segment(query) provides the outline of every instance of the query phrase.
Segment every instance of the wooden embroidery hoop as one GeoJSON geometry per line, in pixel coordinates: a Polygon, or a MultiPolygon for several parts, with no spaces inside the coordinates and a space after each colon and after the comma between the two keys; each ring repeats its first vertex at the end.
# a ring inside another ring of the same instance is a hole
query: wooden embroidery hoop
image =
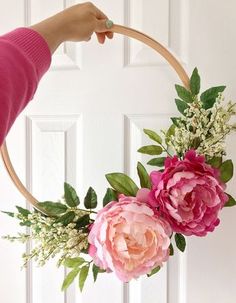
{"type": "MultiPolygon", "coordinates": [[[[165,47],[155,40],[147,35],[143,33],[133,29],[124,26],[118,25],[113,25],[113,27],[109,30],[115,33],[121,34],[128,37],[133,38],[142,42],[156,51],[163,57],[165,58],[170,65],[175,70],[183,84],[187,88],[189,88],[189,78],[186,72],[180,63],[165,47]]],[[[38,200],[28,191],[19,178],[15,171],[10,159],[7,147],[6,142],[4,142],[0,150],[3,161],[7,171],[10,177],[17,188],[30,204],[37,209],[43,212],[38,205],[38,200]]]]}

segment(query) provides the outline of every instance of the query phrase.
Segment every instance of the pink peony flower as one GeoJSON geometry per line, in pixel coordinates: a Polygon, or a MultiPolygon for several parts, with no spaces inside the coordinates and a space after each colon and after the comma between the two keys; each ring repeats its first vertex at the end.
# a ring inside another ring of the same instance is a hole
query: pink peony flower
{"type": "Polygon", "coordinates": [[[165,164],[165,170],[162,172],[155,171],[151,172],[152,189],[149,195],[149,202],[153,207],[157,207],[163,216],[170,224],[174,231],[189,236],[189,235],[204,236],[209,232],[213,231],[220,221],[218,215],[220,210],[228,200],[228,196],[224,193],[225,185],[219,179],[220,174],[218,169],[213,168],[205,162],[204,156],[197,155],[194,150],[190,150],[185,155],[184,160],[179,160],[177,156],[173,158],[167,158],[165,164]]]}
{"type": "Polygon", "coordinates": [[[115,272],[119,279],[124,282],[128,282],[133,278],[137,278],[141,275],[150,273],[152,269],[158,266],[162,266],[163,262],[167,261],[169,254],[169,250],[171,229],[168,223],[158,217],[154,209],[148,205],[139,201],[134,197],[127,197],[121,194],[118,202],[111,202],[99,212],[90,232],[88,239],[90,244],[89,253],[97,266],[110,272],[115,272]]]}

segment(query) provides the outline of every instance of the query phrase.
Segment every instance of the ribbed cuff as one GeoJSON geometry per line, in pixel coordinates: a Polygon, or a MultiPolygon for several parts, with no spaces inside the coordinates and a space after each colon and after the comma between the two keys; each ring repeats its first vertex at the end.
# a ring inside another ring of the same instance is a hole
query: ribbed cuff
{"type": "Polygon", "coordinates": [[[35,67],[38,76],[38,80],[42,79],[41,78],[50,66],[51,62],[51,53],[47,43],[41,35],[33,29],[27,28],[21,27],[23,28],[18,28],[0,37],[0,39],[4,39],[17,47],[21,51],[25,53],[25,54],[35,67]]]}

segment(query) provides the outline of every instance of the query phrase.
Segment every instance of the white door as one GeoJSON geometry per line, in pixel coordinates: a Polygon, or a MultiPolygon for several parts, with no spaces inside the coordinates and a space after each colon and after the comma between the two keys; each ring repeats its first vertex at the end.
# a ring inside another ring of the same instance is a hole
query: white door
{"type": "MultiPolygon", "coordinates": [[[[18,174],[35,196],[40,200],[60,198],[62,194],[64,179],[74,185],[82,198],[89,186],[94,186],[101,200],[107,185],[104,175],[109,172],[122,171],[130,174],[136,181],[136,164],[138,159],[144,163],[148,159],[135,152],[138,148],[148,142],[141,131],[144,127],[158,130],[166,128],[169,124],[169,117],[176,113],[174,102],[175,95],[174,84],[179,82],[175,73],[160,56],[141,44],[116,35],[114,39],[101,46],[94,39],[89,43],[67,44],[60,48],[55,56],[51,69],[43,79],[34,99],[15,123],[7,139],[11,157],[18,174]]],[[[0,301],[6,303],[92,303],[97,302],[112,303],[234,303],[236,299],[236,264],[235,251],[236,209],[224,209],[221,216],[221,224],[214,233],[204,238],[189,238],[185,255],[176,253],[167,266],[162,269],[159,275],[123,285],[112,275],[101,275],[94,286],[91,278],[81,295],[76,284],[64,294],[59,290],[65,271],[57,269],[54,262],[42,269],[35,267],[33,263],[26,271],[20,269],[22,262],[20,257],[25,247],[0,240],[0,301]]],[[[227,98],[236,98],[235,76],[236,72],[236,21],[235,16],[236,4],[234,0],[221,1],[209,0],[121,0],[117,1],[97,0],[93,2],[102,9],[118,24],[123,24],[140,30],[150,35],[170,48],[178,57],[189,72],[197,65],[202,76],[203,89],[216,85],[227,84],[227,98]]],[[[34,23],[78,1],[66,0],[14,0],[8,1],[0,0],[0,31],[3,33],[16,27],[34,23]]],[[[10,210],[16,204],[25,206],[25,201],[13,186],[1,162],[0,167],[0,208],[10,210]]],[[[12,219],[0,214],[1,235],[12,234],[18,232],[18,227],[12,219]]],[[[231,137],[228,146],[229,155],[236,161],[235,148],[235,137],[231,137]]],[[[231,181],[230,192],[236,196],[236,190],[231,181]]]]}

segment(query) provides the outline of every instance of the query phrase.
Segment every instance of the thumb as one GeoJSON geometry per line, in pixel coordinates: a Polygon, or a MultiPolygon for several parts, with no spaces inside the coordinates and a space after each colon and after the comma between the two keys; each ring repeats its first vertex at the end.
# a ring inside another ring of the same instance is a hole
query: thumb
{"type": "Polygon", "coordinates": [[[103,33],[109,31],[109,29],[111,29],[113,25],[113,22],[111,20],[107,19],[97,19],[96,23],[95,32],[99,33],[103,33]]]}

